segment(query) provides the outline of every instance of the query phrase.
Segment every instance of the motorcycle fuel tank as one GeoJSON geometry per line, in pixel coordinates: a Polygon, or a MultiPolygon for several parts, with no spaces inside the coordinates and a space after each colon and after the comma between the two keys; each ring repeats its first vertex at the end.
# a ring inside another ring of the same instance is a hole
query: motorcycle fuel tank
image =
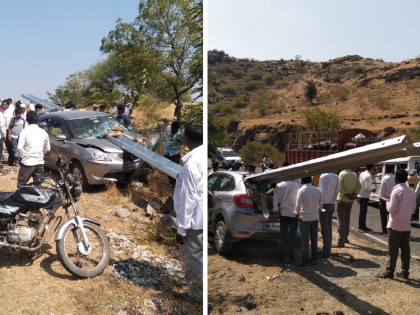
{"type": "Polygon", "coordinates": [[[20,188],[13,194],[11,198],[12,200],[24,205],[33,207],[46,208],[50,207],[56,200],[58,196],[57,192],[53,189],[41,186],[32,187],[30,186],[25,186],[20,188]]]}

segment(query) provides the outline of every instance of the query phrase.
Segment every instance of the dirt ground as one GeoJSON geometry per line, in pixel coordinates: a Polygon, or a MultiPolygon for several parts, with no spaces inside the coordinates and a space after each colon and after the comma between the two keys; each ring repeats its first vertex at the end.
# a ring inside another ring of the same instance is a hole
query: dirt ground
{"type": "MultiPolygon", "coordinates": [[[[317,264],[307,267],[300,267],[296,264],[277,264],[278,250],[278,242],[242,241],[235,245],[232,253],[225,257],[219,256],[210,246],[208,250],[208,284],[209,314],[235,314],[242,311],[252,314],[406,314],[420,314],[418,295],[420,284],[420,263],[412,260],[410,272],[411,283],[406,283],[397,277],[393,280],[375,278],[376,273],[384,272],[388,257],[386,248],[367,241],[351,233],[349,239],[351,243],[344,248],[332,251],[341,254],[327,259],[318,259],[317,264]]],[[[296,248],[296,257],[299,261],[301,248],[296,248]]],[[[319,232],[318,248],[322,247],[322,240],[319,232]]],[[[337,238],[337,230],[334,222],[333,235],[337,238]]],[[[398,261],[396,271],[400,271],[400,261],[398,261]]]]}

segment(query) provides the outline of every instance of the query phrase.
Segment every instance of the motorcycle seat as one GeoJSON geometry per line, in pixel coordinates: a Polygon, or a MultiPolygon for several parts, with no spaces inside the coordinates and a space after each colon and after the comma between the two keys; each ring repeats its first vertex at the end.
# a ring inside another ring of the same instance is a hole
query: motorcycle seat
{"type": "Polygon", "coordinates": [[[0,192],[0,202],[4,202],[8,200],[13,193],[14,192],[0,192]]]}

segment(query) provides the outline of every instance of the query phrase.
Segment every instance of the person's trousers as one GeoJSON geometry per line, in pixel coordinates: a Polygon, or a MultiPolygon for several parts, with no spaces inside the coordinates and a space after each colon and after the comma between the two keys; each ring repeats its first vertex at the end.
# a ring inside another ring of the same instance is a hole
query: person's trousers
{"type": "Polygon", "coordinates": [[[369,199],[370,198],[359,198],[360,202],[360,207],[359,220],[359,224],[358,228],[360,229],[364,229],[367,227],[366,224],[366,218],[368,209],[369,199]]]}
{"type": "Polygon", "coordinates": [[[346,241],[348,241],[348,237],[350,229],[350,219],[353,202],[344,202],[340,200],[337,203],[337,221],[339,237],[338,241],[338,245],[343,246],[344,246],[346,241]]]}
{"type": "Polygon", "coordinates": [[[288,250],[289,260],[294,260],[294,256],[296,243],[296,236],[298,225],[298,219],[295,217],[280,216],[280,248],[279,259],[282,260],[284,259],[285,250],[288,242],[288,250]]]}
{"type": "Polygon", "coordinates": [[[5,141],[6,148],[9,156],[8,157],[8,164],[12,164],[13,162],[13,152],[12,145],[11,140],[10,142],[7,138],[5,141]]]}
{"type": "Polygon", "coordinates": [[[15,138],[11,137],[12,141],[11,141],[13,153],[13,161],[14,163],[18,163],[19,162],[18,147],[19,137],[15,138]]]}
{"type": "MultiPolygon", "coordinates": [[[[180,162],[180,154],[178,154],[170,156],[169,154],[165,154],[164,157],[168,159],[177,164],[181,163],[180,162]]],[[[174,186],[176,183],[176,179],[168,175],[168,177],[170,184],[174,186]]]]}
{"type": "Polygon", "coordinates": [[[189,286],[189,295],[196,298],[201,299],[203,295],[203,230],[193,230],[188,230],[184,239],[184,244],[179,246],[185,272],[185,278],[188,282],[189,286]]]}
{"type": "Polygon", "coordinates": [[[380,199],[379,202],[380,215],[381,223],[382,233],[387,234],[387,225],[389,214],[387,210],[386,209],[386,201],[382,199],[380,199]]]}
{"type": "Polygon", "coordinates": [[[3,138],[0,137],[0,162],[1,162],[3,151],[3,138]]]}
{"type": "Polygon", "coordinates": [[[22,164],[21,165],[18,175],[18,180],[17,187],[25,186],[30,178],[33,177],[33,181],[35,186],[37,186],[41,184],[41,177],[44,171],[44,165],[39,165],[29,166],[22,164]]]}
{"type": "Polygon", "coordinates": [[[408,278],[409,274],[410,260],[410,247],[409,240],[411,231],[400,232],[392,229],[388,227],[388,238],[389,258],[386,269],[386,273],[393,276],[395,271],[397,259],[399,253],[399,249],[401,249],[401,266],[402,272],[404,277],[408,278]]]}
{"type": "Polygon", "coordinates": [[[332,217],[335,211],[335,205],[333,204],[323,204],[323,209],[327,210],[326,211],[319,214],[319,219],[321,227],[321,232],[323,240],[323,247],[322,254],[325,255],[330,255],[331,253],[332,241],[332,217]]]}
{"type": "Polygon", "coordinates": [[[304,221],[300,220],[301,243],[301,256],[303,264],[309,263],[309,237],[311,244],[311,261],[316,263],[317,257],[317,250],[318,228],[318,220],[310,221],[304,221]]]}

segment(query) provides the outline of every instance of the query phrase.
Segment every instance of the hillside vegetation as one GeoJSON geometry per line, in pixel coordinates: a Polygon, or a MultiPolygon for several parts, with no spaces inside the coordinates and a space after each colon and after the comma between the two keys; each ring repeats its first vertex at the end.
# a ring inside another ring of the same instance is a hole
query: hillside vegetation
{"type": "Polygon", "coordinates": [[[414,136],[420,108],[420,57],[397,63],[385,62],[380,59],[363,58],[357,55],[345,56],[323,62],[304,61],[298,56],[291,60],[279,60],[259,61],[251,59],[240,59],[229,56],[222,51],[213,50],[208,52],[209,76],[209,112],[226,120],[231,139],[228,144],[238,149],[249,141],[257,141],[271,144],[281,150],[281,136],[283,132],[295,131],[297,126],[302,125],[304,111],[317,108],[327,112],[337,114],[341,122],[341,128],[363,128],[371,130],[385,138],[393,137],[400,134],[409,133],[414,136]],[[311,102],[304,94],[309,81],[313,81],[318,92],[311,102]],[[281,135],[277,134],[279,129],[282,129],[281,135]]]}

